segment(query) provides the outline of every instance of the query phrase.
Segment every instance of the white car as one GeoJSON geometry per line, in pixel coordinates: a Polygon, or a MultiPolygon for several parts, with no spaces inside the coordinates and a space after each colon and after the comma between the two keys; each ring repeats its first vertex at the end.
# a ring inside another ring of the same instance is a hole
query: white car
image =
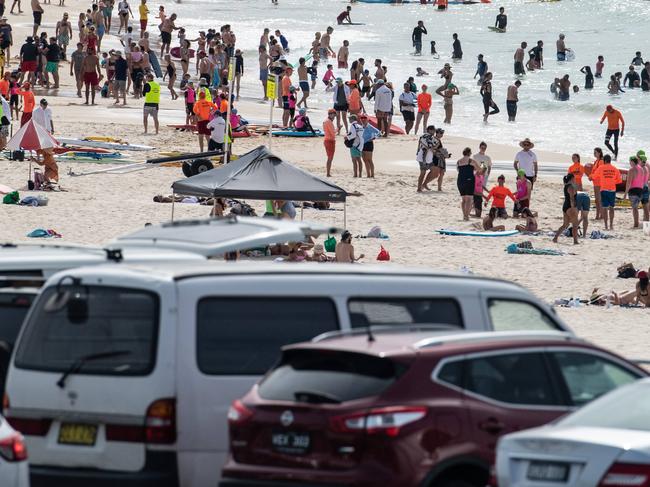
{"type": "Polygon", "coordinates": [[[0,486],[5,487],[29,487],[29,470],[27,460],[27,452],[22,435],[14,430],[4,418],[0,415],[0,486]]]}
{"type": "Polygon", "coordinates": [[[645,379],[619,388],[596,400],[553,424],[508,435],[502,438],[497,448],[496,471],[497,486],[503,487],[650,487],[650,379],[645,379]]]}

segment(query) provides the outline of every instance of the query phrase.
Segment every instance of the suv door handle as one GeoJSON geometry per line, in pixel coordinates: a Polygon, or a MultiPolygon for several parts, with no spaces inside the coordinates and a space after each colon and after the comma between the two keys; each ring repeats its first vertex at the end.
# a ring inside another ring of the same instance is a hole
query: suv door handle
{"type": "Polygon", "coordinates": [[[500,433],[506,426],[501,422],[495,418],[489,418],[484,421],[480,422],[478,426],[480,429],[485,431],[491,434],[496,435],[500,433]]]}

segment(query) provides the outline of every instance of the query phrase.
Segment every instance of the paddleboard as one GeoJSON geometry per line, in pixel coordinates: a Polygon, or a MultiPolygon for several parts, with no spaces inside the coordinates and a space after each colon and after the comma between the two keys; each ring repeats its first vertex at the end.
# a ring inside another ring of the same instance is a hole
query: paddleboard
{"type": "Polygon", "coordinates": [[[82,139],[69,138],[63,137],[57,137],[57,140],[63,145],[83,146],[85,147],[100,148],[121,151],[146,151],[156,149],[152,146],[133,144],[128,144],[82,139]]]}
{"type": "Polygon", "coordinates": [[[153,70],[156,75],[156,77],[161,78],[163,75],[160,64],[157,57],[151,49],[148,53],[150,62],[153,70]]]}
{"type": "MultiPolygon", "coordinates": [[[[391,134],[400,135],[404,135],[405,131],[401,128],[395,125],[391,125],[389,131],[391,134]]],[[[371,125],[376,128],[378,128],[377,124],[377,120],[376,117],[368,115],[368,120],[370,124],[371,125]]]]}
{"type": "Polygon", "coordinates": [[[296,137],[319,137],[324,136],[323,132],[319,130],[315,130],[315,134],[309,131],[305,132],[300,132],[293,130],[276,130],[271,132],[273,136],[296,137]]]}
{"type": "MultiPolygon", "coordinates": [[[[175,58],[179,58],[181,57],[180,52],[180,46],[176,46],[176,47],[171,48],[170,53],[171,56],[175,58]]],[[[195,56],[195,50],[193,49],[189,49],[189,58],[194,58],[195,56]]]]}
{"type": "Polygon", "coordinates": [[[366,25],[365,23],[353,22],[349,23],[347,22],[343,22],[345,23],[338,24],[336,25],[343,26],[349,26],[362,25],[366,25]]]}
{"type": "Polygon", "coordinates": [[[505,29],[501,29],[497,27],[493,26],[488,26],[488,29],[495,32],[501,33],[505,33],[506,31],[505,29]]]}
{"type": "Polygon", "coordinates": [[[494,232],[486,231],[482,232],[478,231],[459,231],[447,229],[436,230],[437,232],[443,235],[456,236],[463,236],[486,237],[504,237],[517,235],[519,232],[516,230],[494,232]]]}

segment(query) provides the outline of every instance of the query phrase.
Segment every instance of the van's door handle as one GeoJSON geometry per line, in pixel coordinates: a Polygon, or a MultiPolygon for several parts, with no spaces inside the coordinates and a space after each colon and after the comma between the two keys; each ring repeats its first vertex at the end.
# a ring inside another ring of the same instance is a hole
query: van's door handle
{"type": "Polygon", "coordinates": [[[496,418],[489,418],[479,423],[479,428],[491,434],[496,435],[500,433],[506,426],[496,418]]]}

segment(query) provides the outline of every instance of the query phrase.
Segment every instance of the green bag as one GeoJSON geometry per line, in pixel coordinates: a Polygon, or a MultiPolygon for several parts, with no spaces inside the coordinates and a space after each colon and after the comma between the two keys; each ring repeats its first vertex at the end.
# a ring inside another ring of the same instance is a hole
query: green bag
{"type": "Polygon", "coordinates": [[[17,191],[13,191],[13,192],[6,194],[3,198],[3,204],[18,204],[18,203],[20,199],[19,193],[17,191]]]}
{"type": "Polygon", "coordinates": [[[324,243],[324,247],[327,253],[328,252],[335,252],[336,246],[336,242],[337,244],[335,237],[330,235],[325,241],[324,243]]]}

